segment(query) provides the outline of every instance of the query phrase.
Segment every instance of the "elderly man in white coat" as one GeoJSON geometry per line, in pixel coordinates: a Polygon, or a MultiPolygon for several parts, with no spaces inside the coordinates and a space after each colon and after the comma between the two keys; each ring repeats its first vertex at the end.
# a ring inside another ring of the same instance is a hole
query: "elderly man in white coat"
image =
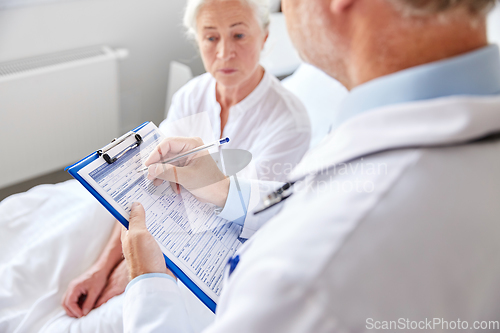
{"type": "MultiPolygon", "coordinates": [[[[498,48],[487,43],[485,17],[495,0],[285,0],[283,6],[291,37],[304,59],[322,69],[351,90],[332,131],[322,144],[306,155],[291,176],[294,194],[284,201],[290,190],[275,196],[280,203],[258,215],[253,214],[250,199],[260,188],[253,183],[241,181],[239,194],[233,182],[219,173],[213,163],[190,163],[176,169],[177,179],[185,188],[207,197],[223,209],[220,215],[232,220],[241,213],[240,194],[248,206],[243,231],[248,240],[230,265],[216,313],[216,320],[205,332],[354,332],[383,329],[403,330],[498,329],[500,317],[500,138],[500,60],[498,48]],[[214,176],[213,185],[200,189],[195,185],[209,175],[214,176]]],[[[127,332],[189,332],[191,328],[173,275],[165,266],[160,250],[145,226],[143,208],[138,204],[132,211],[129,230],[122,233],[124,252],[133,279],[127,287],[124,306],[124,327],[127,332]]],[[[200,145],[199,140],[172,138],[161,144],[174,153],[200,145]]],[[[151,177],[174,181],[173,168],[156,168],[157,155],[149,158],[151,177]]]]}

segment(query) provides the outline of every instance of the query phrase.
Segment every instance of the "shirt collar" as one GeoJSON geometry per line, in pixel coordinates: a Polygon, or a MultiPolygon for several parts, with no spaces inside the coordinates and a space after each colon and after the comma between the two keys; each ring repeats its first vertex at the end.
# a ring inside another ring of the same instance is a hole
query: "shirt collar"
{"type": "Polygon", "coordinates": [[[271,78],[272,78],[271,74],[265,71],[263,77],[257,86],[250,94],[237,104],[233,106],[231,111],[236,114],[242,113],[248,110],[253,108],[257,103],[261,101],[263,96],[265,95],[269,88],[271,83],[271,78]]]}
{"type": "Polygon", "coordinates": [[[500,56],[498,46],[491,45],[463,55],[411,68],[373,80],[353,89],[343,102],[338,115],[333,124],[333,128],[337,127],[348,119],[372,109],[390,105],[424,100],[457,95],[491,95],[500,94],[500,56]]]}

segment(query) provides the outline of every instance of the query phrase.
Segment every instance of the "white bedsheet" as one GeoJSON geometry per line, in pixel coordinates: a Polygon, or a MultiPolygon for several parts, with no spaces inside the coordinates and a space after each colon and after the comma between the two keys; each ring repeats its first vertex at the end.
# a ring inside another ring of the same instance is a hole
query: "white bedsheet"
{"type": "Polygon", "coordinates": [[[70,281],[81,274],[93,264],[101,252],[108,239],[115,220],[78,182],[73,180],[58,184],[38,186],[27,192],[11,196],[0,202],[0,332],[72,332],[87,331],[118,332],[122,330],[121,321],[121,307],[112,306],[121,301],[119,297],[107,303],[83,320],[79,320],[65,316],[61,304],[61,299],[70,281]],[[102,318],[116,318],[118,322],[109,322],[109,329],[94,330],[92,324],[105,329],[107,323],[102,318]],[[120,310],[120,316],[107,314],[120,310]],[[52,325],[46,330],[41,328],[47,324],[52,325]]]}
{"type": "MultiPolygon", "coordinates": [[[[61,305],[61,299],[70,281],[77,277],[90,267],[97,259],[109,238],[115,220],[89,192],[74,179],[60,184],[38,186],[24,193],[13,195],[0,202],[0,333],[42,332],[47,333],[123,333],[122,312],[123,295],[115,297],[100,307],[91,311],[87,316],[78,319],[67,316],[61,305]]],[[[199,332],[213,320],[214,316],[185,286],[179,283],[195,331],[199,332]]]]}

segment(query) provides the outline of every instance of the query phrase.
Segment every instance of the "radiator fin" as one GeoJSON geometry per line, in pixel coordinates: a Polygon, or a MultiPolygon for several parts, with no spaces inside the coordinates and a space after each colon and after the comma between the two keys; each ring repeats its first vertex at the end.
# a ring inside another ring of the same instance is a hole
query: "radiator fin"
{"type": "Polygon", "coordinates": [[[19,60],[8,62],[0,63],[0,77],[26,72],[38,69],[75,61],[86,59],[105,54],[103,47],[93,47],[84,49],[58,53],[19,60]]]}

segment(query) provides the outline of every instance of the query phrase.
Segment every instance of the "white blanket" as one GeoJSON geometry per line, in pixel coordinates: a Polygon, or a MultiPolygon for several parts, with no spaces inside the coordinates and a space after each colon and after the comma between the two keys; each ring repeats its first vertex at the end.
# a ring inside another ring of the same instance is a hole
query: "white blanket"
{"type": "Polygon", "coordinates": [[[11,196],[0,203],[0,332],[37,332],[41,331],[54,332],[60,331],[75,332],[82,330],[98,332],[91,328],[98,323],[103,328],[107,322],[102,322],[102,317],[117,318],[117,322],[110,322],[107,332],[122,331],[121,316],[106,316],[110,312],[116,311],[113,302],[120,302],[119,298],[107,303],[83,320],[66,317],[60,304],[63,295],[70,281],[81,274],[93,264],[101,252],[108,239],[115,220],[78,182],[72,180],[59,184],[38,186],[27,192],[11,196]]]}
{"type": "MultiPolygon", "coordinates": [[[[43,332],[50,333],[119,333],[123,332],[122,315],[123,294],[113,298],[84,317],[78,319],[67,316],[61,305],[61,300],[71,280],[77,277],[90,267],[97,259],[109,238],[115,220],[89,192],[74,179],[57,185],[40,185],[26,192],[9,197],[0,203],[0,332],[5,333],[43,332]]],[[[195,331],[199,332],[213,320],[214,315],[183,285],[179,283],[195,331]]]]}

